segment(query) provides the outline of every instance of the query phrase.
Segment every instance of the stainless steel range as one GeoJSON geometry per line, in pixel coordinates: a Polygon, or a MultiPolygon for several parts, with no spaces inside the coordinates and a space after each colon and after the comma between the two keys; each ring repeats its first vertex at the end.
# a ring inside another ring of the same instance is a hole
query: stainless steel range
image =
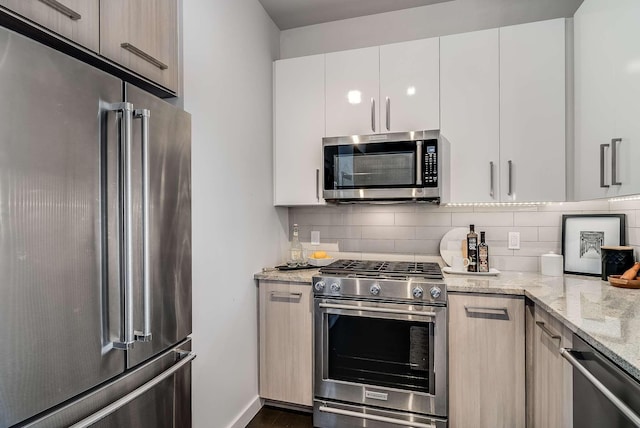
{"type": "Polygon", "coordinates": [[[447,428],[447,292],[439,265],[431,263],[339,260],[320,270],[320,274],[313,277],[315,314],[315,374],[314,427],[333,428],[367,427],[380,428],[407,426],[418,428],[447,428]]]}

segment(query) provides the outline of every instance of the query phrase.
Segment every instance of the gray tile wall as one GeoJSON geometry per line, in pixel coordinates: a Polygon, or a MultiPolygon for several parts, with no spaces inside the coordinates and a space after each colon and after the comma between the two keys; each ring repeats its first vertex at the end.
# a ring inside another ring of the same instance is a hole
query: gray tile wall
{"type": "Polygon", "coordinates": [[[597,201],[555,204],[535,207],[447,207],[413,204],[383,205],[349,205],[314,207],[298,207],[289,209],[290,231],[294,222],[300,226],[300,238],[305,247],[309,247],[311,230],[320,231],[322,245],[313,248],[326,250],[334,257],[362,259],[418,260],[428,259],[439,255],[440,240],[447,231],[455,227],[466,227],[474,223],[477,231],[485,231],[489,246],[492,267],[502,270],[539,271],[539,255],[552,251],[560,253],[562,214],[614,213],[626,213],[627,229],[627,244],[635,246],[637,259],[640,248],[640,200],[619,202],[597,201]],[[510,231],[520,232],[521,250],[508,250],[507,237],[510,231]]]}

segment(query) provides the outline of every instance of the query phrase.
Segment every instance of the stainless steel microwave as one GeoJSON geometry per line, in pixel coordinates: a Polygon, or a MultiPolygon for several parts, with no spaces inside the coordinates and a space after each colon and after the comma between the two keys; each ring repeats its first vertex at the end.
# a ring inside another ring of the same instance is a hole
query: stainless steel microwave
{"type": "Polygon", "coordinates": [[[324,180],[323,198],[329,202],[424,201],[439,203],[448,197],[446,190],[448,167],[448,152],[441,141],[439,131],[413,131],[411,132],[323,138],[324,180]]]}

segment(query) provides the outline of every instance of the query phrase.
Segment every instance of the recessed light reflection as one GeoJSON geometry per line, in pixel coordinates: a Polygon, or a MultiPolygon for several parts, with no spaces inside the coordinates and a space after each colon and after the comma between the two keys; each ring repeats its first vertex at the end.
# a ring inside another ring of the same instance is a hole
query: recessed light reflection
{"type": "Polygon", "coordinates": [[[352,90],[350,91],[349,91],[347,96],[350,104],[360,104],[362,100],[362,95],[361,91],[356,90],[352,90]]]}
{"type": "Polygon", "coordinates": [[[416,94],[416,90],[415,86],[412,86],[408,87],[406,92],[408,96],[412,96],[416,94]]]}

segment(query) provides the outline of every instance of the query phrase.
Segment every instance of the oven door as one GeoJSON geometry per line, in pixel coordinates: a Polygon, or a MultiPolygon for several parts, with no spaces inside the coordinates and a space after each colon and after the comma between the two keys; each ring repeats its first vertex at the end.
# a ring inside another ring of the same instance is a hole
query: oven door
{"type": "Polygon", "coordinates": [[[447,416],[447,307],[353,300],[328,299],[315,298],[315,396],[319,398],[425,414],[447,416]]]}

